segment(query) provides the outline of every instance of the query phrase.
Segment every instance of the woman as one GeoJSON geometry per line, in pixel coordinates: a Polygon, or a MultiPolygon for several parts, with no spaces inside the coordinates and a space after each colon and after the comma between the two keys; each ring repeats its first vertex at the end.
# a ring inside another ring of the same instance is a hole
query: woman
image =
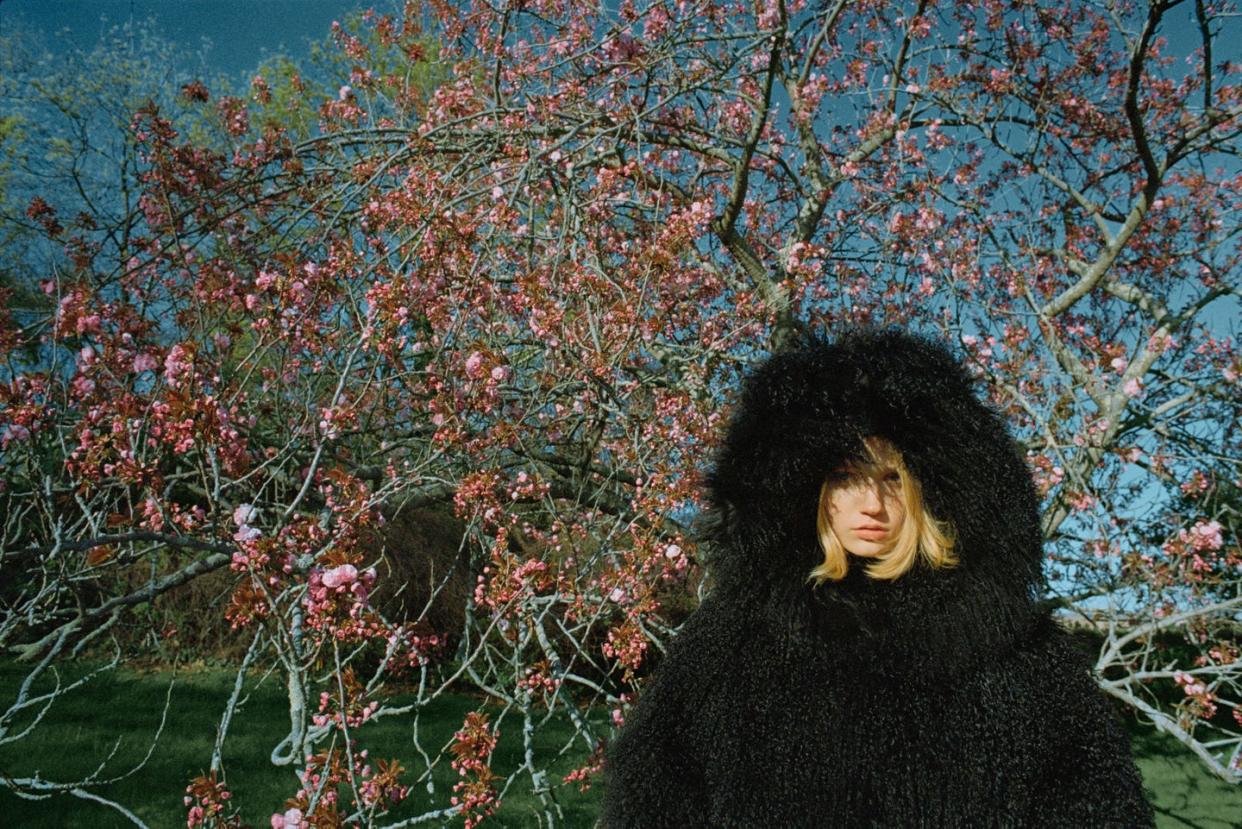
{"type": "Polygon", "coordinates": [[[1037,499],[1024,461],[998,416],[977,400],[967,374],[940,344],[888,330],[856,333],[771,357],[749,377],[708,481],[715,587],[676,639],[607,755],[603,825],[608,829],[674,827],[1035,826],[1077,827],[1152,826],[1152,816],[1122,728],[1065,635],[1036,604],[1043,588],[1037,499]]]}

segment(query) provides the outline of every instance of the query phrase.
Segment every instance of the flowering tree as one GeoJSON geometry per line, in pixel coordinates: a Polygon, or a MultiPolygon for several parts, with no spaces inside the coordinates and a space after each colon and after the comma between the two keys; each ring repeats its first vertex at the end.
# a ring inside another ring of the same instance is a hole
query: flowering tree
{"type": "MultiPolygon", "coordinates": [[[[303,786],[273,817],[273,825],[373,823],[408,792],[397,763],[369,763],[352,730],[386,713],[416,717],[430,699],[468,683],[504,708],[470,715],[447,747],[460,782],[427,798],[425,818],[485,819],[513,779],[527,778],[550,826],[559,820],[558,785],[590,782],[609,732],[593,709],[620,721],[644,671],[705,585],[692,523],[700,506],[696,486],[741,371],[803,330],[869,321],[907,325],[955,338],[1024,442],[1042,495],[1054,602],[1101,630],[1100,685],[1195,751],[1220,777],[1237,782],[1242,761],[1237,357],[1231,327],[1238,305],[1239,86],[1216,44],[1230,10],[1212,3],[912,2],[455,2],[432,0],[335,36],[353,69],[319,109],[319,133],[295,141],[270,110],[271,79],[256,76],[248,99],[186,94],[215,108],[229,145],[222,151],[184,134],[155,106],[134,114],[144,177],[137,224],[120,251],[75,259],[73,270],[40,283],[56,310],[34,324],[3,323],[4,565],[22,574],[7,592],[0,640],[36,662],[79,646],[126,611],[216,569],[236,574],[227,617],[253,642],[241,670],[277,663],[287,679],[291,728],[271,760],[297,767],[303,786]],[[464,524],[475,588],[460,631],[429,630],[418,610],[401,619],[371,602],[387,527],[404,509],[451,509],[464,524]],[[584,766],[554,778],[532,741],[548,710],[573,720],[584,766]],[[152,575],[130,593],[91,595],[100,573],[145,561],[152,575]],[[507,728],[523,736],[524,762],[506,777],[488,759],[507,728]],[[401,710],[383,703],[386,676],[410,676],[419,700],[401,710]],[[439,73],[429,93],[413,72],[432,58],[439,73]]],[[[210,774],[190,786],[191,824],[228,821],[219,741],[210,774]]],[[[81,248],[43,201],[29,214],[58,242],[81,248]]]]}

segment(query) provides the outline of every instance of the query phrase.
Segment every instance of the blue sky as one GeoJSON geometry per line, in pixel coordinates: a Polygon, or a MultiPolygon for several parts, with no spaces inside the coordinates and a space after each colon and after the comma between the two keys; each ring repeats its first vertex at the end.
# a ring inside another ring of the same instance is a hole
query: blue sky
{"type": "MultiPolygon", "coordinates": [[[[326,36],[332,21],[360,8],[373,8],[381,12],[400,12],[402,0],[0,0],[0,32],[19,24],[49,36],[64,31],[77,46],[94,46],[103,27],[153,17],[163,35],[185,49],[189,59],[202,47],[204,37],[212,43],[207,62],[211,70],[233,75],[253,69],[265,55],[283,52],[295,57],[305,53],[307,41],[326,36]]],[[[1193,19],[1193,3],[1170,12],[1162,33],[1170,39],[1176,53],[1182,54],[1198,44],[1198,32],[1193,19]]],[[[1237,59],[1236,38],[1224,30],[1218,46],[1224,53],[1216,55],[1216,60],[1237,59]]],[[[1242,35],[1242,20],[1219,24],[1242,35]]]]}
{"type": "Polygon", "coordinates": [[[254,68],[264,56],[284,51],[294,57],[305,53],[308,41],[321,39],[328,34],[332,22],[359,8],[374,8],[380,12],[400,11],[399,0],[207,0],[0,0],[0,32],[18,26],[44,34],[50,40],[61,31],[75,44],[90,48],[97,40],[102,29],[129,21],[154,18],[162,35],[183,48],[189,60],[202,48],[204,37],[212,43],[206,60],[211,71],[235,75],[254,68]]]}

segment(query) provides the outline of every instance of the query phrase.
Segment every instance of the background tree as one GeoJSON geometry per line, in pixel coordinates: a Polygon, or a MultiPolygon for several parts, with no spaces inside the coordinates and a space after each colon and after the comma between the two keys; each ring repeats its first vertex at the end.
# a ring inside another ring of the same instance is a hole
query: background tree
{"type": "MultiPolygon", "coordinates": [[[[454,813],[481,820],[506,784],[488,765],[498,730],[514,728],[528,741],[523,767],[555,824],[558,784],[589,780],[609,732],[591,712],[610,709],[619,723],[646,670],[705,583],[693,530],[698,482],[740,374],[754,359],[810,330],[863,322],[905,325],[956,339],[1024,442],[1044,501],[1053,602],[1099,627],[1101,686],[1188,746],[1223,779],[1239,781],[1239,547],[1233,527],[1193,495],[1237,481],[1238,129],[1237,65],[1219,58],[1230,10],[1205,3],[762,2],[487,3],[431,1],[333,32],[350,72],[319,106],[317,130],[301,133],[267,99],[275,79],[257,79],[249,95],[213,100],[224,147],[180,129],[168,108],[148,104],[133,119],[143,183],[126,248],[45,284],[57,308],[35,324],[6,323],[7,354],[36,342],[55,358],[33,367],[9,357],[3,413],[7,567],[22,567],[2,641],[35,659],[99,630],[124,609],[226,566],[238,576],[227,618],[253,638],[243,667],[277,663],[288,680],[291,732],[272,754],[307,780],[278,817],[293,823],[310,813],[370,823],[406,791],[397,774],[362,766],[351,727],[391,711],[415,718],[430,699],[468,683],[504,706],[501,716],[471,715],[445,750],[460,778],[452,793],[418,794],[427,819],[454,813]],[[457,513],[478,581],[452,652],[416,618],[389,619],[370,604],[385,516],[438,504],[457,513]],[[529,742],[551,711],[573,718],[585,766],[557,781],[529,742]],[[152,577],[140,591],[82,601],[73,586],[116,561],[152,561],[152,577]],[[387,676],[415,679],[418,702],[402,710],[383,706],[387,676]]],[[[226,782],[217,745],[210,776],[194,782],[191,820],[216,820],[226,782]]]]}

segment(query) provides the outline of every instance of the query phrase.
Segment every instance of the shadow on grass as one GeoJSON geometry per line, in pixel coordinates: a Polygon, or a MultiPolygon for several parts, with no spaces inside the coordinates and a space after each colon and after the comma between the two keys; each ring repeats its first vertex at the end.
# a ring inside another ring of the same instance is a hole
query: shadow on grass
{"type": "Polygon", "coordinates": [[[1128,721],[1135,759],[1141,771],[1149,798],[1156,812],[1157,826],[1161,829],[1235,829],[1242,825],[1242,787],[1229,784],[1213,775],[1193,754],[1176,740],[1148,725],[1136,722],[1131,716],[1128,721]]]}

